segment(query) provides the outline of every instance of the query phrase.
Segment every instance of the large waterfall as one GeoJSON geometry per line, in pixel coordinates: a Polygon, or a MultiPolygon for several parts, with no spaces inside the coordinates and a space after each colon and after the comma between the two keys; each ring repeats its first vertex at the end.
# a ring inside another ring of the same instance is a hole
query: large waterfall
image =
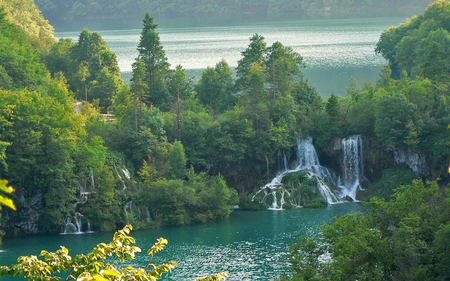
{"type": "Polygon", "coordinates": [[[343,172],[343,184],[338,185],[341,189],[339,196],[341,199],[345,198],[349,198],[354,201],[356,200],[356,195],[358,190],[363,190],[360,184],[360,180],[363,175],[363,160],[362,141],[360,136],[353,136],[342,140],[343,158],[344,156],[343,163],[344,167],[343,172]]]}
{"type": "MultiPolygon", "coordinates": [[[[298,142],[297,149],[297,159],[294,169],[285,168],[285,170],[280,172],[271,182],[262,187],[253,197],[253,200],[260,193],[264,194],[262,201],[264,203],[267,196],[272,196],[272,204],[268,204],[267,208],[273,210],[281,210],[286,202],[286,195],[291,195],[282,182],[283,178],[288,174],[300,172],[305,173],[308,179],[313,179],[316,184],[317,189],[329,205],[347,200],[355,201],[356,197],[357,191],[362,189],[360,183],[360,179],[363,175],[362,152],[362,142],[360,136],[353,136],[342,140],[343,158],[343,170],[342,181],[332,170],[320,165],[316,151],[312,143],[311,137],[298,142]]],[[[296,207],[302,207],[291,201],[290,204],[296,207]]]]}

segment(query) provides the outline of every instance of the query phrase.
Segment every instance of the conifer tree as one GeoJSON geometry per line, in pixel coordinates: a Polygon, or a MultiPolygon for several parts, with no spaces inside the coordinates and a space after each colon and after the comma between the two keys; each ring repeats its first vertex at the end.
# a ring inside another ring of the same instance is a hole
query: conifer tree
{"type": "Polygon", "coordinates": [[[166,56],[160,41],[159,35],[156,30],[157,26],[154,22],[152,17],[147,12],[143,21],[143,27],[139,43],[137,49],[139,53],[135,63],[133,65],[133,76],[131,80],[132,83],[131,88],[138,88],[145,91],[144,93],[135,93],[140,99],[140,101],[149,104],[153,104],[159,107],[167,105],[170,100],[170,96],[164,79],[169,72],[169,64],[166,56]]]}

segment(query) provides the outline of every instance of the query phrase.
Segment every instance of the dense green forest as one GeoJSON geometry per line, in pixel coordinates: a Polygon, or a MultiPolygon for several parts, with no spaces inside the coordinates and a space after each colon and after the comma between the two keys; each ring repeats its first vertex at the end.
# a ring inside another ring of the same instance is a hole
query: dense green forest
{"type": "Polygon", "coordinates": [[[149,11],[159,21],[169,22],[178,20],[182,18],[185,23],[188,19],[197,21],[238,23],[242,21],[257,19],[261,20],[294,19],[311,16],[315,17],[320,16],[389,16],[396,15],[407,16],[411,14],[421,12],[433,0],[363,0],[283,0],[279,1],[265,0],[218,0],[184,1],[175,0],[169,1],[155,1],[145,0],[141,1],[119,0],[110,1],[100,0],[70,0],[66,1],[50,0],[36,0],[36,4],[40,7],[46,17],[54,24],[63,24],[63,21],[94,20],[108,20],[109,25],[116,25],[122,20],[132,21],[136,24],[136,15],[143,15],[145,11],[149,11]]]}
{"type": "MultiPolygon", "coordinates": [[[[101,231],[110,231],[129,223],[140,228],[208,222],[227,218],[235,204],[248,209],[264,208],[264,204],[251,200],[253,194],[277,172],[284,157],[293,162],[296,156],[296,146],[299,139],[311,136],[322,161],[333,165],[340,156],[334,148],[336,141],[351,135],[360,134],[364,140],[365,190],[359,199],[376,195],[389,199],[395,188],[417,177],[433,180],[440,178],[441,187],[446,185],[450,147],[448,126],[450,122],[448,53],[450,49],[449,30],[450,2],[441,0],[430,5],[423,14],[385,31],[374,48],[389,61],[376,84],[366,83],[360,88],[355,80],[350,81],[346,96],[322,98],[303,76],[303,57],[278,41],[268,47],[262,34],[249,35],[249,45],[242,53],[235,76],[225,60],[205,69],[197,83],[192,82],[181,66],[170,67],[161,43],[154,18],[147,13],[142,22],[141,38],[137,46],[138,54],[132,66],[132,77],[129,85],[122,80],[115,55],[99,34],[85,29],[80,32],[77,43],[67,38],[37,46],[34,31],[9,19],[17,11],[6,7],[0,17],[0,176],[17,189],[12,196],[18,211],[2,209],[1,227],[6,235],[62,232],[67,225],[77,226],[74,221],[101,231]],[[416,164],[398,160],[400,154],[408,158],[420,157],[421,161],[416,164]]],[[[314,205],[315,199],[310,198],[304,205],[314,205]]],[[[36,22],[42,17],[37,13],[36,22]]]]}

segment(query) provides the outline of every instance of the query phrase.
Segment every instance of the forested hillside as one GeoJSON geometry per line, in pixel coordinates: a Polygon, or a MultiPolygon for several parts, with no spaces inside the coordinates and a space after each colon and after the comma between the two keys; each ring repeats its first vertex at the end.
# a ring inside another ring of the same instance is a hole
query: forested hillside
{"type": "MultiPolygon", "coordinates": [[[[243,208],[256,209],[266,207],[251,197],[285,165],[295,160],[297,144],[300,139],[311,137],[322,164],[340,170],[340,140],[353,135],[361,136],[364,148],[364,191],[357,199],[377,195],[389,198],[395,188],[402,184],[409,184],[413,178],[439,179],[442,186],[448,183],[450,105],[448,99],[450,75],[448,61],[450,46],[449,34],[450,2],[441,0],[429,6],[424,13],[384,32],[374,49],[389,60],[376,85],[367,82],[360,88],[354,79],[348,87],[346,96],[322,98],[303,76],[303,57],[279,41],[267,46],[263,34],[249,34],[249,46],[243,50],[234,76],[226,60],[204,70],[197,84],[192,82],[182,67],[169,64],[159,37],[157,23],[148,12],[143,19],[141,37],[137,46],[138,54],[132,66],[132,77],[129,85],[122,80],[115,55],[99,34],[85,29],[80,32],[78,40],[62,39],[46,48],[37,48],[32,37],[2,13],[0,24],[0,176],[17,189],[13,197],[18,208],[17,212],[3,209],[1,226],[7,235],[85,230],[88,226],[95,230],[110,231],[131,222],[137,228],[202,223],[228,218],[232,205],[238,204],[243,208]]],[[[306,179],[298,192],[303,199],[302,206],[320,206],[327,203],[306,179]]],[[[300,175],[284,185],[292,191],[305,176],[300,175]]]]}
{"type": "Polygon", "coordinates": [[[0,7],[3,7],[5,14],[5,18],[10,22],[21,28],[29,38],[34,47],[40,50],[48,48],[51,44],[56,43],[56,39],[53,33],[54,29],[44,17],[40,9],[35,4],[34,0],[0,0],[0,7]]]}
{"type": "Polygon", "coordinates": [[[148,11],[159,20],[176,20],[181,18],[201,21],[212,22],[219,20],[231,23],[253,19],[268,20],[298,18],[309,16],[362,16],[387,16],[398,15],[405,16],[422,11],[432,0],[377,0],[358,1],[354,0],[283,0],[279,1],[265,0],[218,0],[184,1],[177,0],[165,1],[152,1],[148,0],[140,1],[118,0],[111,1],[99,0],[82,1],[78,0],[59,1],[55,0],[36,0],[36,3],[51,22],[59,24],[63,21],[73,21],[91,19],[110,19],[109,23],[114,25],[114,21],[119,21],[125,19],[132,20],[148,11]]]}

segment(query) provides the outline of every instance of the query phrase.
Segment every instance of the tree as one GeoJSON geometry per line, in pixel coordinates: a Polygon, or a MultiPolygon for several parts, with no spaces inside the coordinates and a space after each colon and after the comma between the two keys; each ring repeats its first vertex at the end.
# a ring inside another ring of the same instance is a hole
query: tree
{"type": "Polygon", "coordinates": [[[168,89],[171,95],[174,102],[173,108],[176,113],[177,135],[177,140],[182,140],[183,136],[182,131],[182,101],[191,95],[192,91],[191,79],[188,79],[184,70],[179,64],[175,70],[170,73],[168,77],[168,89]]]}
{"type": "Polygon", "coordinates": [[[32,44],[38,51],[43,52],[47,51],[50,46],[56,42],[56,39],[53,33],[54,29],[44,17],[34,1],[30,0],[9,0],[11,1],[1,0],[0,3],[0,14],[4,9],[6,19],[13,24],[21,29],[29,39],[32,44]]]}
{"type": "Polygon", "coordinates": [[[286,47],[278,41],[268,48],[266,62],[267,74],[268,76],[267,81],[270,86],[269,92],[275,101],[278,97],[289,93],[292,91],[295,78],[302,78],[303,75],[300,69],[301,67],[305,67],[302,56],[295,52],[290,47],[286,47]]]}
{"type": "Polygon", "coordinates": [[[183,179],[186,173],[186,161],[187,161],[182,143],[179,141],[175,141],[173,145],[169,151],[167,156],[167,160],[169,171],[169,178],[174,179],[183,179]]]}
{"type": "Polygon", "coordinates": [[[203,71],[202,76],[196,87],[197,91],[197,97],[201,103],[219,113],[231,108],[235,105],[236,101],[234,94],[234,87],[233,83],[232,72],[228,64],[225,60],[219,61],[214,68],[210,67],[203,71]]]}
{"type": "Polygon", "coordinates": [[[259,64],[263,68],[265,68],[264,61],[265,63],[264,56],[266,52],[266,44],[264,40],[264,37],[256,33],[250,39],[250,43],[246,50],[240,54],[244,57],[238,61],[238,65],[236,69],[236,77],[237,75],[236,86],[240,89],[245,89],[247,86],[246,80],[249,73],[250,69],[253,64],[259,64]]]}
{"type": "MultiPolygon", "coordinates": [[[[123,85],[122,84],[120,70],[118,66],[116,55],[108,48],[107,44],[98,33],[92,33],[88,30],[84,29],[79,36],[78,42],[70,48],[70,66],[68,72],[64,73],[68,80],[70,89],[75,92],[75,97],[79,100],[83,100],[92,102],[97,99],[101,111],[105,113],[108,111],[113,99],[123,85]]],[[[58,59],[58,47],[53,53],[47,57],[50,59],[58,59]]],[[[58,69],[62,66],[57,66],[55,70],[60,70],[64,71],[64,68],[58,69]]],[[[64,43],[63,48],[70,42],[59,42],[64,43]]],[[[58,60],[57,63],[61,60],[65,61],[64,57],[58,60]]],[[[53,60],[46,60],[51,64],[53,60]]]]}
{"type": "Polygon", "coordinates": [[[132,88],[138,88],[141,92],[142,98],[140,101],[149,104],[153,104],[158,107],[166,107],[171,101],[170,95],[166,87],[165,77],[169,72],[169,65],[159,38],[159,35],[156,30],[157,26],[153,21],[153,17],[147,12],[143,21],[143,27],[137,49],[139,54],[136,60],[136,65],[133,66],[133,76],[131,80],[132,88]]]}
{"type": "Polygon", "coordinates": [[[292,277],[283,276],[280,280],[415,280],[445,280],[448,276],[448,255],[443,254],[448,248],[448,241],[449,219],[448,190],[439,187],[436,182],[427,182],[417,179],[410,184],[398,187],[389,202],[382,199],[372,198],[370,202],[370,211],[366,215],[361,213],[349,214],[336,218],[332,225],[324,224],[319,229],[319,237],[310,237],[302,236],[299,243],[294,244],[291,248],[289,256],[292,277]]]}
{"type": "Polygon", "coordinates": [[[376,116],[374,132],[377,137],[383,145],[390,149],[397,147],[405,147],[416,148],[419,141],[418,134],[420,134],[421,126],[420,114],[417,111],[417,107],[406,99],[402,94],[394,94],[392,95],[386,95],[381,97],[378,103],[378,108],[376,116]]]}

